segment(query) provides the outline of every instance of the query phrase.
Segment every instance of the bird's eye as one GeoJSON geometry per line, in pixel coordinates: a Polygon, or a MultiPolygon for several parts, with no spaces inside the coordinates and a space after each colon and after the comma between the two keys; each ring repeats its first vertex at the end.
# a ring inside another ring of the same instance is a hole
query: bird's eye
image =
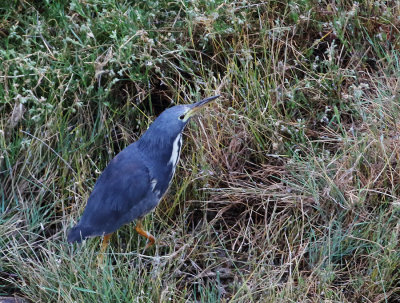
{"type": "Polygon", "coordinates": [[[183,120],[185,116],[186,115],[182,115],[178,118],[181,120],[183,120]]]}

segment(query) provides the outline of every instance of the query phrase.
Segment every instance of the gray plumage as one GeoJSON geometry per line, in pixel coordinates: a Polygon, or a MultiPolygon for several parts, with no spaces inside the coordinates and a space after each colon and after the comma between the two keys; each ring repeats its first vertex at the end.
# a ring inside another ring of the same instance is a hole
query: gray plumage
{"type": "Polygon", "coordinates": [[[167,190],[174,174],[176,165],[178,161],[182,143],[182,133],[192,114],[205,104],[219,96],[215,96],[190,105],[178,105],[164,111],[150,126],[140,139],[126,147],[110,162],[98,179],[91,194],[79,223],[69,231],[68,242],[79,242],[87,237],[100,236],[114,232],[123,225],[142,217],[156,207],[167,190]]]}

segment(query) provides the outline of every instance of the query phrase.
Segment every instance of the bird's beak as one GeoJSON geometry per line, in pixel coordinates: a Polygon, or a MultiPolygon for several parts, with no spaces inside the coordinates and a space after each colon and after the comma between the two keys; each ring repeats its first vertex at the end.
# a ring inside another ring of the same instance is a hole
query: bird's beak
{"type": "Polygon", "coordinates": [[[190,105],[190,109],[186,112],[185,116],[185,120],[189,119],[191,117],[195,114],[202,108],[207,104],[212,101],[220,97],[220,95],[216,95],[216,96],[209,97],[190,105]]]}

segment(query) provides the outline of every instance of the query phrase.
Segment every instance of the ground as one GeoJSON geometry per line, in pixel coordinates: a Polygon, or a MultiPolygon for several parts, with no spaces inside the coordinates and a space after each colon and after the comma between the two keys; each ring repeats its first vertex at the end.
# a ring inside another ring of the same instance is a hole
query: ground
{"type": "Polygon", "coordinates": [[[285,1],[162,1],[77,0],[69,1],[9,0],[0,6],[0,295],[16,295],[33,302],[400,302],[400,256],[399,141],[400,1],[358,1],[299,0],[285,1]],[[191,103],[217,93],[223,96],[188,126],[179,165],[171,188],[157,209],[145,218],[144,226],[158,238],[155,246],[145,250],[146,242],[134,231],[133,224],[124,226],[113,236],[102,268],[96,265],[101,238],[91,239],[80,245],[66,243],[67,230],[77,222],[97,177],[115,155],[141,135],[162,110],[175,104],[191,103]]]}

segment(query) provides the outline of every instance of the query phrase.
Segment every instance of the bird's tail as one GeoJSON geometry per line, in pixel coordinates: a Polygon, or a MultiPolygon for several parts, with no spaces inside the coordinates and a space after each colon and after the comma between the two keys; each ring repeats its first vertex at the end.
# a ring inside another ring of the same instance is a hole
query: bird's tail
{"type": "Polygon", "coordinates": [[[70,230],[67,237],[67,241],[71,243],[74,242],[80,243],[80,242],[86,238],[86,236],[82,228],[78,225],[74,227],[70,229],[70,230]]]}

